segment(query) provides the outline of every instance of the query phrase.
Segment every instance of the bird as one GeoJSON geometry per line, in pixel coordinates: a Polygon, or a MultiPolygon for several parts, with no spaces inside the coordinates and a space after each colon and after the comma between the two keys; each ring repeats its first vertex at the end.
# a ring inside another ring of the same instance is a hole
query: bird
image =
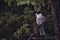
{"type": "Polygon", "coordinates": [[[46,20],[45,16],[42,15],[42,13],[37,14],[36,12],[35,16],[36,14],[36,22],[40,29],[39,28],[40,34],[41,35],[45,35],[45,33],[43,25],[42,25],[46,20]]]}

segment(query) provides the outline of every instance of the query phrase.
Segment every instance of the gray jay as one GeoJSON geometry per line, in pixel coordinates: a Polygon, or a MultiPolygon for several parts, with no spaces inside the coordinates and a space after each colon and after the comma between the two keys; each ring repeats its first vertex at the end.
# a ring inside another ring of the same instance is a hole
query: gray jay
{"type": "Polygon", "coordinates": [[[41,35],[45,35],[45,33],[44,29],[43,24],[46,20],[45,16],[42,15],[42,13],[38,14],[36,12],[35,16],[36,14],[36,22],[39,27],[40,36],[41,35]]]}

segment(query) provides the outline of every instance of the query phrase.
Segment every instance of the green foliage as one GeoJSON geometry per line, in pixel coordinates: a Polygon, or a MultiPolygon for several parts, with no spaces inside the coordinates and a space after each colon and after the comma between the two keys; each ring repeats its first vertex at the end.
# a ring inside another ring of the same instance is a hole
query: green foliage
{"type": "Polygon", "coordinates": [[[17,31],[13,35],[19,39],[20,37],[23,37],[22,35],[24,35],[25,33],[30,34],[30,28],[27,27],[30,26],[26,23],[26,24],[23,24],[23,26],[20,27],[20,29],[17,29],[17,31]],[[23,33],[24,33],[24,34],[23,33]]]}
{"type": "Polygon", "coordinates": [[[8,40],[4,38],[3,38],[0,40],[8,40]]]}
{"type": "MultiPolygon", "coordinates": [[[[9,35],[15,36],[15,38],[13,36],[12,39],[16,39],[16,38],[22,40],[24,36],[27,36],[28,37],[30,35],[31,32],[33,32],[33,28],[35,25],[33,26],[33,22],[35,22],[35,13],[32,13],[38,10],[38,9],[43,9],[44,11],[43,15],[45,15],[47,20],[46,20],[46,23],[44,24],[44,27],[46,31],[46,34],[47,34],[46,36],[49,36],[49,32],[50,34],[53,34],[53,22],[52,22],[52,16],[51,16],[51,13],[50,10],[47,8],[46,4],[44,3],[45,2],[45,0],[14,0],[14,3],[13,0],[5,0],[6,3],[8,3],[7,7],[8,6],[8,10],[9,10],[9,12],[4,12],[4,13],[1,13],[2,15],[0,16],[0,27],[2,27],[0,28],[0,33],[1,33],[0,35],[2,34],[3,35],[3,37],[7,37],[10,38],[11,36],[10,37],[7,35],[7,32],[9,35]],[[28,4],[31,3],[32,5],[34,5],[34,10],[33,10],[32,11],[30,10],[31,7],[29,8],[29,6],[25,6],[25,4],[28,4]],[[4,36],[4,33],[6,33],[7,36],[4,36]],[[20,9],[20,6],[22,7],[22,9],[20,9]],[[23,11],[21,12],[21,10],[23,9],[23,11]],[[10,30],[12,31],[10,32],[10,30]],[[32,28],[32,31],[31,31],[32,28]],[[18,11],[20,11],[18,12],[18,11]],[[24,35],[22,36],[22,35],[24,35]],[[22,39],[21,38],[22,37],[22,39]],[[12,11],[12,12],[11,12],[12,11]],[[17,11],[17,12],[16,11],[17,11]],[[20,12],[20,13],[19,12],[20,12]]],[[[5,40],[5,38],[2,39],[0,40],[5,40]]],[[[3,6],[1,5],[1,6],[3,6]]],[[[4,5],[4,4],[3,4],[4,5]]],[[[3,8],[4,9],[4,8],[3,8]]],[[[6,9],[7,9],[7,8],[6,9]]],[[[3,11],[3,10],[2,10],[3,11]]],[[[0,37],[1,37],[1,36],[0,37]]]]}
{"type": "Polygon", "coordinates": [[[4,0],[8,3],[9,7],[11,4],[10,4],[12,0],[4,0]]]}

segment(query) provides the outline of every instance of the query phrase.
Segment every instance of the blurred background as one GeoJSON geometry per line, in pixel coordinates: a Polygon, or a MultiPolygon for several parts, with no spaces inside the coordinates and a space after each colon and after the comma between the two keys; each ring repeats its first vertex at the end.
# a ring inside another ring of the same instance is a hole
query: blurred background
{"type": "MultiPolygon", "coordinates": [[[[45,30],[46,35],[45,36],[46,39],[42,38],[45,40],[55,40],[54,26],[54,22],[55,23],[53,19],[54,19],[52,15],[53,15],[55,14],[52,14],[51,10],[51,6],[53,11],[53,7],[51,5],[51,1],[49,0],[0,0],[0,40],[28,40],[28,39],[32,33],[35,33],[33,32],[37,30],[33,30],[38,28],[36,22],[35,18],[36,20],[35,13],[38,11],[36,10],[41,10],[42,14],[46,17],[46,21],[43,25],[45,30]]],[[[56,16],[54,16],[54,17],[55,17],[56,16]]],[[[36,40],[36,39],[35,38],[35,40],[36,40]]],[[[40,40],[40,39],[39,38],[39,40],[40,40]]]]}

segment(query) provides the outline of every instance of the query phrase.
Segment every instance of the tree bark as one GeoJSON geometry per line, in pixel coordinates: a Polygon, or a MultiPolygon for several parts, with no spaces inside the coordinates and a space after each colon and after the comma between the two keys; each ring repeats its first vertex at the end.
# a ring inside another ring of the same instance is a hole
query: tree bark
{"type": "Polygon", "coordinates": [[[58,21],[60,17],[58,16],[59,14],[58,10],[59,12],[59,1],[57,0],[52,0],[51,3],[51,10],[54,23],[54,27],[55,31],[54,29],[55,35],[55,40],[60,40],[59,28],[58,23],[59,25],[59,21],[58,21]]]}

